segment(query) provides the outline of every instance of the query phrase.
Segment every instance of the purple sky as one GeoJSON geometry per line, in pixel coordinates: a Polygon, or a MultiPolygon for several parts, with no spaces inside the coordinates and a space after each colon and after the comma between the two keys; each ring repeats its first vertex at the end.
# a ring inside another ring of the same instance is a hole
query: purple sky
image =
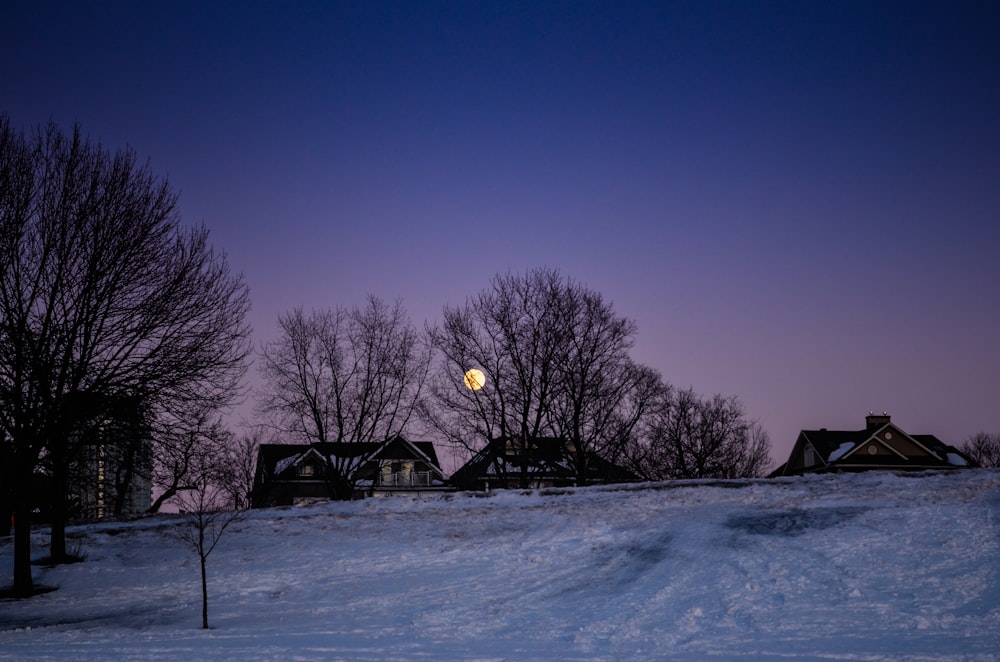
{"type": "Polygon", "coordinates": [[[475,3],[13,2],[0,9],[0,108],[19,129],[54,120],[68,130],[74,122],[109,149],[130,145],[178,190],[185,220],[204,223],[251,285],[256,342],[273,337],[277,315],[295,306],[322,308],[362,304],[367,293],[403,301],[417,325],[438,322],[443,304],[460,304],[498,273],[548,266],[602,293],[640,326],[634,356],[680,387],[739,396],[772,436],[775,457],[783,461],[800,428],[861,428],[868,410],[888,411],[903,429],[957,443],[978,430],[1000,433],[1000,5],[986,2],[823,2],[475,3]]]}

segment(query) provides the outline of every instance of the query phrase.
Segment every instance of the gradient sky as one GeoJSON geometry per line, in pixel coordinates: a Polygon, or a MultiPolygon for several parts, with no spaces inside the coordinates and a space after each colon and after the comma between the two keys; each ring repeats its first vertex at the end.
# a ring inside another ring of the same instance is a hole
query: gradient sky
{"type": "Polygon", "coordinates": [[[184,220],[204,223],[251,287],[256,342],[274,337],[277,316],[295,306],[322,308],[362,304],[367,293],[403,301],[416,324],[439,322],[442,306],[460,304],[498,273],[549,266],[603,294],[640,326],[633,356],[678,386],[739,397],[771,435],[775,459],[783,460],[801,428],[861,428],[868,410],[887,411],[904,430],[958,443],[977,431],[1000,432],[1000,9],[995,2],[382,2],[8,2],[0,8],[0,108],[19,129],[54,120],[67,130],[75,123],[109,149],[130,145],[178,190],[184,220]]]}

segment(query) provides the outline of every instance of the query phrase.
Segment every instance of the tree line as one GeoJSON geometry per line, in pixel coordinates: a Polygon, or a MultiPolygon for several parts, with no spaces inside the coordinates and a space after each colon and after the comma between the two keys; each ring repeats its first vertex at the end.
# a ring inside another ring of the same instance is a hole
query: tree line
{"type": "MultiPolygon", "coordinates": [[[[563,441],[564,461],[572,470],[578,485],[588,484],[590,464],[596,457],[629,469],[642,479],[755,477],[764,475],[770,463],[770,444],[765,430],[749,418],[737,397],[702,397],[690,389],[679,389],[665,382],[657,371],[634,361],[630,355],[637,332],[636,323],[616,313],[612,305],[598,293],[550,269],[538,268],[524,274],[497,274],[486,289],[459,306],[444,306],[443,323],[417,332],[398,301],[393,306],[371,296],[363,307],[306,312],[299,308],[279,317],[279,335],[262,348],[260,372],[264,383],[256,411],[275,436],[289,443],[367,443],[383,441],[416,426],[431,432],[465,460],[494,441],[511,439],[530,451],[532,440],[551,438],[563,441]],[[470,384],[466,376],[473,369],[483,383],[470,384]]],[[[350,454],[332,457],[327,476],[333,498],[347,498],[354,493],[354,470],[350,454]]]]}

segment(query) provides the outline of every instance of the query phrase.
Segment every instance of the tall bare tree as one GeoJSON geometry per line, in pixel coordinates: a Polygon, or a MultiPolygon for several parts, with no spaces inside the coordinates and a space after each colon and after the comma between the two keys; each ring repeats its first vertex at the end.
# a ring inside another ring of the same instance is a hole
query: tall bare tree
{"type": "MultiPolygon", "coordinates": [[[[258,410],[282,437],[304,444],[334,443],[355,445],[382,442],[404,432],[419,402],[427,375],[429,354],[398,300],[391,308],[376,297],[369,297],[366,307],[315,312],[308,316],[299,308],[279,318],[280,335],[261,349],[261,373],[265,384],[260,395],[258,410]]],[[[349,450],[337,454],[327,453],[327,477],[333,499],[347,499],[353,495],[357,456],[349,450]]]]}
{"type": "Polygon", "coordinates": [[[703,399],[691,389],[679,390],[665,385],[651,414],[644,422],[642,432],[633,438],[629,450],[630,466],[643,477],[650,480],[678,479],[759,477],[765,475],[770,465],[770,442],[766,433],[757,422],[747,419],[742,403],[735,397],[715,396],[703,399]]]}
{"type": "Polygon", "coordinates": [[[572,452],[567,459],[573,463],[578,484],[586,484],[589,476],[589,459],[596,455],[616,463],[624,453],[626,442],[635,427],[654,402],[658,375],[649,368],[635,364],[628,356],[638,329],[633,321],[616,314],[611,306],[600,294],[568,281],[559,299],[562,311],[559,316],[565,327],[564,345],[558,354],[557,367],[559,390],[554,402],[553,419],[557,436],[567,441],[572,452]]]}
{"type": "MultiPolygon", "coordinates": [[[[68,466],[69,440],[85,423],[71,403],[83,394],[107,399],[134,398],[154,421],[181,420],[190,408],[222,407],[233,400],[245,371],[249,351],[248,290],[242,278],[231,273],[225,256],[211,248],[205,227],[183,228],[176,210],[176,194],[128,149],[113,154],[83,138],[78,127],[68,136],[52,124],[28,134],[13,130],[6,117],[0,117],[0,427],[9,441],[15,520],[14,593],[28,595],[33,589],[30,565],[30,482],[43,451],[56,473],[68,466]]],[[[65,554],[63,499],[56,499],[52,547],[54,560],[65,554]]]]}
{"type": "Polygon", "coordinates": [[[556,364],[565,329],[558,318],[561,280],[557,273],[539,269],[530,272],[523,277],[510,274],[494,276],[489,287],[459,307],[444,307],[444,326],[429,329],[430,339],[440,358],[424,414],[431,426],[449,442],[458,454],[467,457],[493,441],[517,438],[526,448],[535,438],[554,435],[550,413],[557,388],[556,364]],[[468,382],[464,377],[469,370],[480,370],[484,376],[484,385],[468,382]]]}
{"type": "Polygon", "coordinates": [[[598,452],[613,460],[646,406],[650,371],[633,363],[628,355],[636,332],[635,323],[614,313],[613,307],[597,293],[561,276],[556,270],[538,268],[521,275],[496,275],[488,288],[459,307],[445,307],[443,327],[430,329],[430,338],[440,358],[425,418],[460,451],[468,455],[498,440],[517,439],[521,449],[530,454],[532,441],[547,436],[561,439],[580,483],[587,482],[589,457],[598,452]],[[486,380],[482,388],[470,389],[462,378],[468,369],[482,370],[486,380]]]}

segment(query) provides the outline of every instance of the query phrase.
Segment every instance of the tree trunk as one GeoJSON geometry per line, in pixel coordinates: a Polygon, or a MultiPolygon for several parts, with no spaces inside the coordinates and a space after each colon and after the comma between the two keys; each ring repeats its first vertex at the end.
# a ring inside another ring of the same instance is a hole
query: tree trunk
{"type": "Polygon", "coordinates": [[[49,559],[50,564],[61,564],[68,562],[68,556],[66,550],[66,525],[65,506],[54,503],[52,513],[49,559]]]}
{"type": "Polygon", "coordinates": [[[22,597],[29,597],[34,594],[34,588],[31,565],[31,507],[30,490],[28,486],[22,484],[19,489],[15,484],[14,497],[14,566],[12,591],[15,596],[22,597]]]}
{"type": "Polygon", "coordinates": [[[353,480],[342,475],[334,469],[328,468],[326,474],[326,482],[330,497],[333,501],[342,501],[353,500],[355,485],[353,480]]]}
{"type": "Polygon", "coordinates": [[[13,455],[5,438],[2,431],[0,431],[0,536],[6,537],[13,533],[13,524],[12,520],[14,508],[14,502],[12,489],[13,477],[13,455]]]}
{"type": "Polygon", "coordinates": [[[354,484],[352,480],[345,478],[341,478],[337,480],[336,489],[336,500],[341,501],[348,501],[354,499],[354,484]]]}
{"type": "Polygon", "coordinates": [[[11,478],[8,472],[2,479],[2,484],[0,484],[0,537],[4,537],[9,536],[12,532],[12,518],[14,507],[10,491],[11,483],[11,478]]]}
{"type": "MultiPolygon", "coordinates": [[[[61,453],[53,452],[52,457],[53,462],[51,492],[50,517],[51,526],[49,560],[53,565],[67,562],[65,529],[67,517],[67,470],[64,458],[61,453]]],[[[59,444],[53,444],[54,448],[59,444]]]]}
{"type": "Polygon", "coordinates": [[[577,442],[576,445],[575,462],[575,466],[577,477],[577,486],[587,486],[589,483],[589,468],[587,455],[581,443],[577,442]]]}
{"type": "Polygon", "coordinates": [[[208,620],[208,602],[207,579],[206,556],[203,551],[199,551],[201,571],[202,595],[202,629],[209,629],[208,620]]]}
{"type": "Polygon", "coordinates": [[[115,476],[115,487],[116,491],[114,505],[114,517],[120,519],[124,516],[124,511],[129,495],[139,455],[137,445],[142,442],[137,439],[118,440],[117,448],[125,447],[122,462],[118,467],[115,476]]]}

